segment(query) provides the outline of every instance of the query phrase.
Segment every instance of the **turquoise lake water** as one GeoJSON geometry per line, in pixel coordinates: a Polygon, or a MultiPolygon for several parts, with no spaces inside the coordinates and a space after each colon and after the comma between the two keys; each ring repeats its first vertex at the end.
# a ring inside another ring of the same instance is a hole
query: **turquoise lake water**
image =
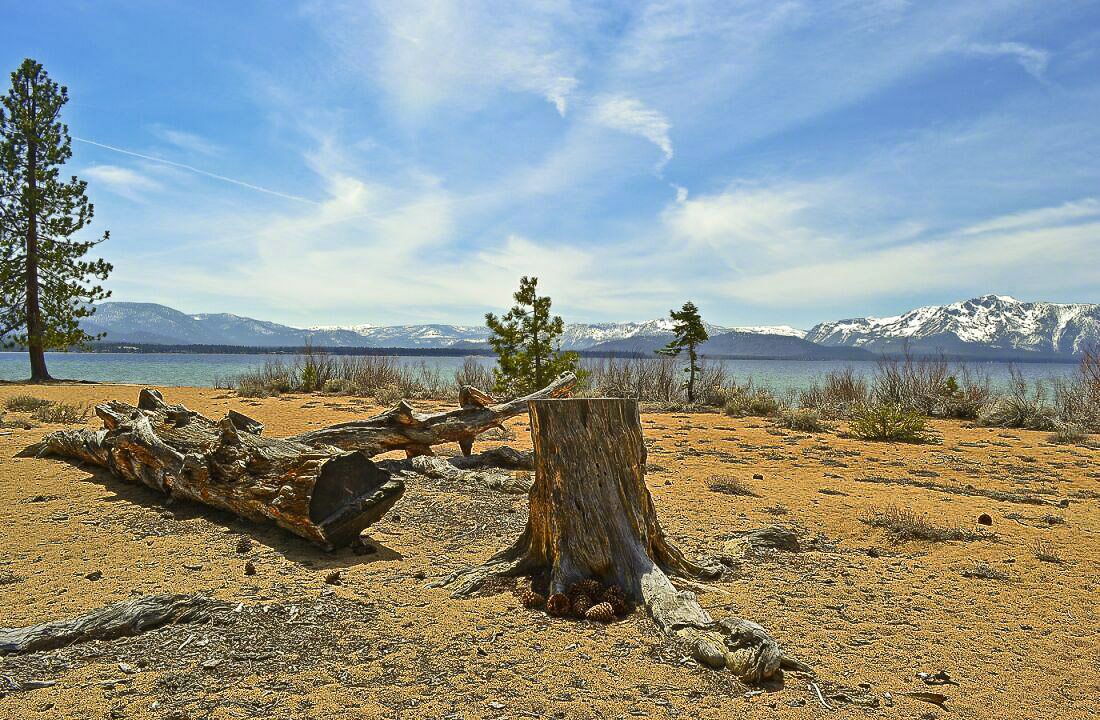
{"type": "MultiPolygon", "coordinates": [[[[65,379],[172,386],[212,387],[219,379],[228,378],[272,360],[292,361],[294,357],[285,355],[110,353],[47,353],[47,364],[52,376],[65,379]]],[[[720,360],[734,378],[742,382],[751,378],[755,383],[779,390],[804,387],[827,372],[851,366],[859,373],[869,376],[875,372],[875,362],[758,360],[720,360]]],[[[1048,381],[1053,378],[1069,376],[1076,371],[1076,365],[1059,363],[1023,363],[981,362],[968,365],[986,374],[996,386],[1003,386],[1008,380],[1010,367],[1015,367],[1030,381],[1048,381]]],[[[26,353],[0,352],[0,380],[22,380],[30,376],[26,353]]],[[[463,357],[400,356],[397,361],[411,365],[423,363],[448,375],[463,364],[463,357]]],[[[491,367],[494,358],[480,356],[474,359],[491,367]]]]}

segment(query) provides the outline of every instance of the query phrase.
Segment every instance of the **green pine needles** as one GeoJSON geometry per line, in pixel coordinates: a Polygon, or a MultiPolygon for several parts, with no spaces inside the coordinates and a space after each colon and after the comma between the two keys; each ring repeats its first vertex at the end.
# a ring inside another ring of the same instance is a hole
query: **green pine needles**
{"type": "Polygon", "coordinates": [[[50,380],[43,352],[48,349],[62,349],[96,339],[80,329],[79,321],[95,313],[91,304],[111,295],[94,281],[104,281],[113,267],[103,259],[85,260],[86,253],[110,235],[106,232],[98,239],[73,239],[93,219],[94,207],[85,195],[86,183],[73,176],[68,180],[61,179],[60,170],[72,154],[68,127],[60,121],[60,110],[67,101],[67,89],[50,79],[40,63],[27,58],[11,76],[12,86],[0,103],[0,345],[28,348],[33,382],[50,380]]]}
{"type": "Polygon", "coordinates": [[[576,371],[579,359],[577,353],[560,351],[560,339],[564,327],[562,317],[550,315],[551,300],[548,296],[538,297],[537,292],[537,278],[522,277],[519,290],[513,295],[516,305],[500,318],[491,313],[486,313],[486,323],[490,331],[489,342],[498,356],[498,363],[494,371],[494,392],[516,396],[528,393],[543,387],[563,371],[576,371]]]}
{"type": "Polygon", "coordinates": [[[667,346],[657,351],[660,355],[677,356],[686,348],[688,352],[689,364],[684,370],[688,374],[686,385],[688,402],[693,404],[695,400],[694,389],[696,375],[702,371],[702,367],[698,363],[697,347],[708,340],[708,335],[698,310],[694,303],[688,301],[682,307],[680,311],[670,310],[670,317],[674,323],[673,330],[675,337],[667,346]]]}

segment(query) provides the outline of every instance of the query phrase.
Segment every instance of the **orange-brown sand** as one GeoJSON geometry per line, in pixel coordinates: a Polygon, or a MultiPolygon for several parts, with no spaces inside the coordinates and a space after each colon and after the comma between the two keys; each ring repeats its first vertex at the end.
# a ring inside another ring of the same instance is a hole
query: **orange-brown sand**
{"type": "MultiPolygon", "coordinates": [[[[278,529],[247,524],[221,512],[184,502],[166,505],[164,496],[59,459],[14,459],[19,450],[59,426],[1,429],[0,474],[0,627],[64,618],[141,593],[205,591],[242,607],[238,625],[181,625],[130,638],[0,660],[0,676],[57,683],[40,689],[9,693],[0,679],[0,718],[631,718],[815,717],[1080,718],[1099,715],[1100,449],[1047,444],[1045,433],[967,427],[957,422],[933,422],[943,444],[904,445],[778,430],[761,418],[733,419],[717,414],[642,413],[649,453],[649,484],[666,531],[690,556],[721,554],[735,531],[778,523],[799,529],[804,551],[741,560],[739,573],[698,596],[714,617],[738,615],[764,624],[790,654],[813,666],[829,712],[803,678],[789,676],[783,689],[761,693],[740,686],[726,674],[702,668],[661,637],[642,610],[610,625],[554,619],[522,608],[510,583],[485,597],[459,601],[424,584],[462,566],[479,563],[512,540],[526,519],[526,497],[441,482],[412,486],[388,516],[365,533],[374,554],[326,553],[278,529]],[[898,543],[860,519],[891,504],[926,514],[933,523],[996,533],[992,540],[898,543]],[[937,483],[962,492],[1003,491],[1049,502],[1035,505],[905,485],[861,482],[869,477],[937,483]],[[758,497],[732,496],[708,489],[714,475],[744,480],[758,497]],[[956,684],[929,687],[916,675],[944,670],[956,684]],[[947,695],[946,710],[903,694],[923,691],[947,695]],[[1006,579],[963,577],[984,562],[1006,579]],[[1061,563],[1036,558],[1039,540],[1061,563]],[[343,585],[325,584],[332,569],[343,570],[343,585]],[[241,536],[253,538],[251,550],[238,552],[241,536]],[[989,528],[975,525],[982,512],[993,518],[989,528]],[[250,558],[257,574],[243,574],[250,558]]],[[[369,399],[294,395],[251,401],[221,390],[165,388],[165,399],[215,417],[234,407],[265,423],[268,435],[284,435],[377,412],[369,399]]],[[[92,403],[112,399],[136,402],[138,387],[114,385],[2,386],[0,400],[17,393],[92,403]]],[[[529,449],[526,420],[511,420],[506,444],[529,449]]]]}

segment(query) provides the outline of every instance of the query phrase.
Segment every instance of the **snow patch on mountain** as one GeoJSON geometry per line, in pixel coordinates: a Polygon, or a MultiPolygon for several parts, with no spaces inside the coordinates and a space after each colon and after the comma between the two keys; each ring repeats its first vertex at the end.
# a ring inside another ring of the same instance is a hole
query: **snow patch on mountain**
{"type": "Polygon", "coordinates": [[[1079,303],[1063,304],[1044,302],[1024,302],[1006,295],[988,295],[945,305],[921,307],[897,316],[857,318],[819,324],[807,332],[806,339],[823,345],[844,345],[874,349],[895,348],[902,343],[921,344],[924,350],[938,342],[947,353],[956,350],[952,342],[982,345],[991,349],[1017,350],[1041,353],[1079,353],[1100,343],[1100,305],[1079,303]]]}

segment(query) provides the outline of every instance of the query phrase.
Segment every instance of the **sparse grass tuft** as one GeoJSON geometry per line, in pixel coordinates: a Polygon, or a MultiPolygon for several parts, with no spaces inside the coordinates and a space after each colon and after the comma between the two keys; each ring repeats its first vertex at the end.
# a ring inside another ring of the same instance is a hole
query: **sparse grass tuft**
{"type": "Polygon", "coordinates": [[[816,433],[825,432],[831,429],[829,425],[823,421],[821,415],[817,410],[809,409],[785,409],[773,420],[777,426],[797,431],[816,433]]]}
{"type": "Polygon", "coordinates": [[[1009,575],[993,567],[986,562],[982,561],[976,561],[973,567],[967,569],[962,572],[962,577],[1002,581],[1009,580],[1009,575]]]}
{"type": "Polygon", "coordinates": [[[40,407],[33,412],[31,417],[36,420],[47,423],[70,424],[84,423],[89,417],[91,412],[87,404],[61,401],[48,404],[40,407]]]}
{"type": "Polygon", "coordinates": [[[934,542],[955,541],[970,541],[992,539],[994,534],[966,530],[958,526],[953,527],[936,525],[930,521],[926,514],[919,514],[911,509],[891,505],[883,509],[869,508],[866,514],[859,519],[869,526],[885,529],[894,542],[913,541],[917,540],[934,542]]]}
{"type": "Polygon", "coordinates": [[[1089,440],[1089,433],[1082,426],[1071,423],[1068,423],[1061,426],[1047,437],[1048,442],[1056,444],[1079,445],[1084,444],[1089,440]]]}
{"type": "Polygon", "coordinates": [[[720,476],[716,475],[711,477],[708,482],[708,486],[711,491],[735,496],[752,497],[760,497],[749,485],[737,478],[730,476],[720,476]]]}
{"type": "Polygon", "coordinates": [[[1043,539],[1038,539],[1033,548],[1033,553],[1036,558],[1041,561],[1057,564],[1061,564],[1064,562],[1050,543],[1043,539]]]}
{"type": "Polygon", "coordinates": [[[923,443],[930,442],[931,438],[926,429],[926,421],[917,411],[892,403],[881,402],[862,406],[853,410],[848,429],[854,437],[865,440],[892,441],[914,443],[923,443]]]}
{"type": "Polygon", "coordinates": [[[400,387],[396,385],[388,385],[377,389],[374,393],[374,399],[381,405],[388,408],[397,405],[404,397],[400,387]]]}
{"type": "Polygon", "coordinates": [[[775,417],[779,415],[782,408],[781,403],[768,388],[754,388],[750,382],[746,385],[734,385],[727,389],[724,410],[725,414],[736,417],[752,416],[769,417],[775,417]]]}
{"type": "Polygon", "coordinates": [[[6,410],[14,412],[25,412],[30,413],[40,408],[51,405],[53,401],[46,399],[24,394],[20,395],[11,396],[4,401],[4,406],[6,410]]]}

